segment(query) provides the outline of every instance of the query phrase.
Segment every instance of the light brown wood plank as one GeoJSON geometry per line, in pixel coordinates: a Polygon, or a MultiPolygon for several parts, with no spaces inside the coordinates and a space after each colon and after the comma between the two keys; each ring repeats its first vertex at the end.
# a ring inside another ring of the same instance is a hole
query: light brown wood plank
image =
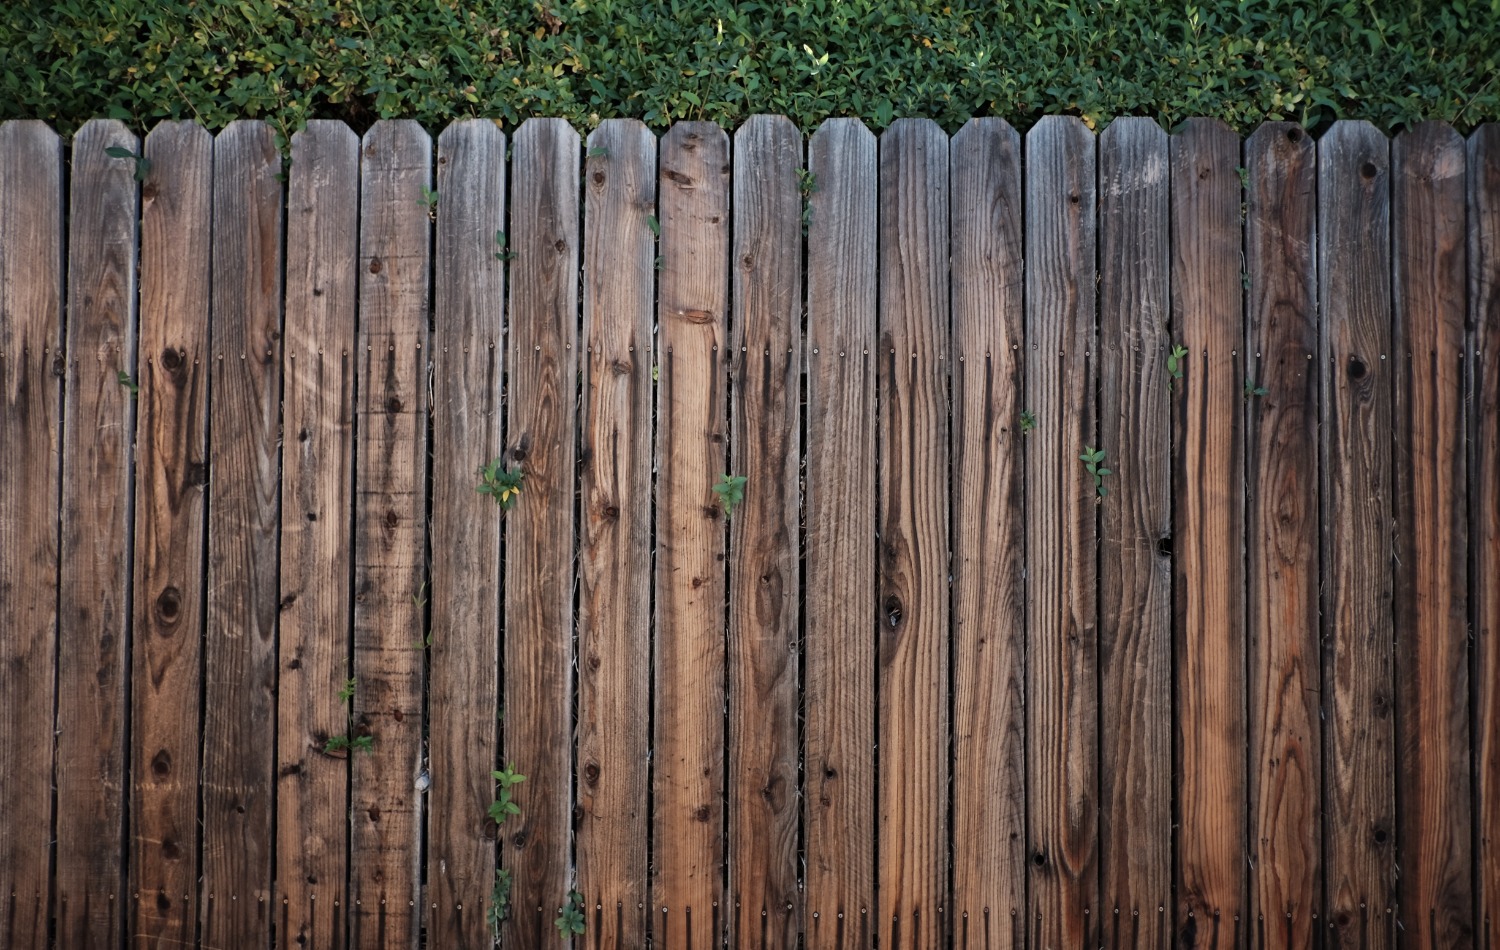
{"type": "Polygon", "coordinates": [[[239,120],[220,133],[214,147],[213,323],[211,328],[207,628],[204,663],[204,747],[202,767],[203,859],[200,933],[204,944],[250,947],[270,942],[273,913],[271,902],[276,699],[281,376],[282,165],[269,124],[239,120]]]}
{"type": "Polygon", "coordinates": [[[1172,683],[1171,488],[1170,405],[1177,388],[1165,365],[1170,350],[1170,251],[1169,140],[1154,120],[1124,117],[1113,120],[1100,138],[1100,248],[1099,339],[1100,375],[1099,440],[1114,460],[1111,490],[1102,504],[1099,627],[1100,699],[1100,915],[1106,946],[1161,948],[1169,942],[1172,877],[1171,698],[1172,683]]]}
{"type": "Polygon", "coordinates": [[[530,119],[515,132],[510,236],[517,256],[511,268],[507,400],[507,454],[525,473],[522,496],[506,518],[505,623],[505,755],[529,779],[513,791],[521,813],[503,831],[502,864],[513,873],[510,939],[522,946],[540,946],[559,939],[553,923],[571,888],[572,740],[575,442],[578,373],[579,137],[562,119],[530,119]]]}
{"type": "Polygon", "coordinates": [[[656,212],[656,137],[637,120],[606,120],[589,136],[586,166],[583,296],[586,370],[582,433],[577,789],[581,815],[576,834],[579,887],[587,903],[588,946],[604,950],[644,947],[647,912],[648,773],[650,705],[653,350],[655,240],[646,220],[656,212]]]}
{"type": "Polygon", "coordinates": [[[423,765],[424,603],[429,597],[425,564],[427,425],[429,389],[428,314],[431,232],[430,211],[443,214],[441,202],[430,208],[422,190],[431,186],[431,140],[415,121],[378,121],[362,138],[357,375],[354,583],[354,679],[351,738],[370,737],[369,751],[352,750],[350,880],[352,947],[415,946],[420,922],[417,912],[422,804],[415,783],[423,765]]]}
{"type": "Polygon", "coordinates": [[[1245,254],[1248,275],[1246,384],[1242,402],[1246,415],[1246,515],[1250,852],[1254,857],[1248,904],[1256,946],[1310,946],[1322,923],[1320,822],[1321,798],[1318,470],[1319,383],[1315,256],[1316,171],[1314,143],[1296,123],[1266,123],[1246,141],[1244,163],[1248,176],[1245,254]]]}
{"type": "Polygon", "coordinates": [[[806,943],[812,950],[867,950],[874,943],[874,800],[875,625],[873,572],[858,566],[874,564],[875,486],[874,346],[877,323],[877,143],[874,135],[856,119],[827,119],[809,143],[808,165],[817,189],[811,194],[807,241],[807,439],[805,481],[805,737],[806,943]]]}
{"type": "Polygon", "coordinates": [[[650,925],[655,945],[680,949],[717,945],[727,921],[723,916],[725,585],[725,530],[713,485],[726,473],[729,222],[729,141],[722,129],[710,123],[686,122],[675,124],[661,141],[658,198],[660,221],[660,268],[658,279],[657,489],[655,591],[656,600],[653,872],[650,925]]]}
{"type": "Polygon", "coordinates": [[[343,947],[347,934],[348,760],[325,751],[328,738],[346,732],[350,707],[339,697],[351,674],[350,641],[354,435],[355,317],[357,276],[359,140],[343,122],[313,120],[292,138],[288,189],[281,508],[277,779],[277,924],[281,941],[309,949],[343,947]]]}
{"type": "MultiPolygon", "coordinates": [[[[1029,943],[1038,947],[1096,945],[1098,901],[1097,804],[1097,517],[1099,493],[1079,457],[1086,446],[1098,449],[1095,394],[1096,143],[1093,134],[1075,117],[1046,117],[1035,125],[1026,138],[1026,406],[1037,422],[1026,443],[1027,629],[1027,698],[1031,707],[1027,727],[1029,890],[1029,943]]],[[[1120,454],[1119,446],[1102,446],[1109,459],[1120,454]]]]}
{"type": "Polygon", "coordinates": [[[1026,871],[1024,726],[1025,652],[1023,458],[1025,435],[1020,424],[1023,392],[1024,267],[1020,136],[1003,119],[987,118],[968,121],[952,139],[950,153],[952,356],[951,510],[954,683],[953,870],[952,928],[956,948],[1007,947],[1021,943],[1026,871]]]}
{"type": "Polygon", "coordinates": [[[501,514],[492,498],[478,492],[476,470],[502,453],[503,302],[505,298],[505,253],[495,238],[505,225],[506,137],[493,121],[477,119],[451,124],[438,138],[437,189],[444,208],[438,219],[434,282],[431,550],[431,645],[429,649],[429,766],[431,781],[427,834],[428,939],[432,945],[471,950],[493,946],[485,914],[495,881],[497,829],[486,814],[496,789],[491,774],[498,760],[500,559],[501,514]]]}
{"type": "Polygon", "coordinates": [[[1391,378],[1389,147],[1386,138],[1366,122],[1336,122],[1318,143],[1318,268],[1322,342],[1322,566],[1324,662],[1323,691],[1325,911],[1332,946],[1381,948],[1394,945],[1394,758],[1392,713],[1391,378]]]}
{"type": "Polygon", "coordinates": [[[1466,313],[1466,154],[1463,141],[1449,125],[1422,122],[1397,138],[1392,146],[1392,204],[1395,391],[1393,402],[1396,546],[1395,605],[1397,832],[1398,894],[1397,921],[1405,930],[1404,945],[1459,948],[1473,945],[1473,903],[1469,721],[1466,472],[1463,421],[1463,352],[1466,313]]]}
{"type": "Polygon", "coordinates": [[[1474,651],[1474,727],[1476,880],[1476,944],[1486,947],[1500,946],[1500,125],[1485,124],[1468,141],[1469,224],[1470,354],[1470,538],[1474,651]]]}
{"type": "Polygon", "coordinates": [[[1187,347],[1182,377],[1174,386],[1174,600],[1177,673],[1179,808],[1177,942],[1184,947],[1224,948],[1240,945],[1245,940],[1246,813],[1244,575],[1242,554],[1244,515],[1242,318],[1240,141],[1229,128],[1216,120],[1190,120],[1171,141],[1174,343],[1187,347]]]}
{"type": "Polygon", "coordinates": [[[730,519],[729,648],[729,883],[733,915],[729,940],[735,946],[795,949],[802,926],[799,848],[799,692],[800,350],[802,299],[802,201],[798,173],[802,168],[802,138],[794,123],[782,116],[754,116],[739,127],[734,144],[733,346],[731,450],[733,474],[747,477],[742,499],[730,519]]]}
{"type": "Polygon", "coordinates": [[[936,946],[944,939],[948,875],[934,872],[948,864],[949,687],[948,504],[948,362],[951,356],[948,285],[948,138],[931,120],[898,120],[881,136],[880,183],[879,464],[877,594],[879,628],[877,825],[879,944],[892,949],[936,946]]]}
{"type": "Polygon", "coordinates": [[[211,364],[209,327],[214,165],[213,136],[195,123],[177,122],[158,125],[144,143],[152,173],[142,189],[140,286],[141,298],[132,657],[131,943],[137,947],[193,944],[197,923],[199,845],[200,665],[203,634],[209,374],[211,364]]]}
{"type": "Polygon", "coordinates": [[[63,292],[63,152],[60,137],[40,121],[11,121],[0,124],[0,400],[0,441],[9,457],[0,477],[0,602],[7,604],[7,620],[0,633],[0,751],[0,891],[0,933],[17,947],[46,946],[49,923],[52,807],[54,678],[58,625],[58,504],[61,434],[63,292]]]}
{"type": "Polygon", "coordinates": [[[132,159],[108,157],[105,149],[117,146],[139,155],[139,141],[117,120],[92,120],[74,136],[71,159],[65,385],[63,426],[56,747],[56,834],[54,907],[57,945],[86,950],[117,947],[124,937],[124,855],[127,638],[133,484],[131,462],[136,402],[118,374],[136,375],[136,303],[138,186],[132,159]]]}

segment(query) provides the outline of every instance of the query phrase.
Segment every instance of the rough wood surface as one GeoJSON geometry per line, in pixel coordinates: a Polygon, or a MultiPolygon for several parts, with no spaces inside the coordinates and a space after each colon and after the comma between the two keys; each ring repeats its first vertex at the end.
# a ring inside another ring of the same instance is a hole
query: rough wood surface
{"type": "Polygon", "coordinates": [[[655,940],[673,948],[717,946],[727,924],[723,911],[725,600],[725,535],[722,511],[712,488],[726,471],[729,223],[729,141],[722,129],[710,123],[685,122],[674,125],[660,143],[658,317],[655,708],[652,930],[655,940]]]}
{"type": "Polygon", "coordinates": [[[283,942],[305,948],[342,948],[347,932],[348,758],[326,753],[327,738],[347,731],[348,706],[340,697],[350,675],[355,339],[359,141],[342,122],[314,120],[292,138],[289,174],[283,386],[277,773],[277,923],[283,942]]]}
{"type": "Polygon", "coordinates": [[[56,740],[55,938],[57,945],[86,950],[117,947],[123,938],[124,871],[127,634],[132,524],[132,450],[135,416],[134,398],[118,374],[136,378],[136,301],[138,188],[133,160],[109,157],[105,149],[119,147],[139,155],[140,144],[120,121],[93,119],[73,139],[69,187],[67,316],[63,422],[56,740]]]}
{"type": "Polygon", "coordinates": [[[882,137],[880,163],[880,312],[878,353],[879,469],[877,580],[878,625],[877,734],[878,748],[877,827],[879,943],[887,948],[935,947],[944,939],[948,876],[932,872],[948,863],[948,810],[949,748],[939,737],[948,735],[949,634],[948,561],[948,362],[951,356],[948,287],[948,138],[931,120],[897,119],[882,137]]]}
{"type": "Polygon", "coordinates": [[[1180,380],[1174,380],[1174,602],[1177,655],[1178,882],[1177,942],[1184,947],[1228,948],[1244,942],[1246,766],[1243,516],[1243,348],[1239,138],[1219,121],[1190,119],[1171,142],[1174,341],[1187,348],[1180,380]]]}
{"type": "MultiPolygon", "coordinates": [[[[423,189],[431,187],[431,140],[425,131],[413,121],[380,121],[362,138],[357,373],[353,645],[355,689],[348,737],[370,739],[369,750],[348,749],[351,760],[350,935],[354,949],[416,944],[422,802],[416,781],[423,767],[423,722],[424,612],[429,593],[424,555],[427,511],[427,423],[429,386],[428,313],[432,213],[442,214],[441,204],[430,205],[423,189]]],[[[480,234],[474,240],[492,241],[492,235],[480,234]]]]}
{"type": "Polygon", "coordinates": [[[1095,407],[1096,145],[1093,134],[1075,117],[1044,117],[1026,138],[1026,360],[1027,406],[1037,423],[1026,444],[1027,631],[1027,694],[1030,705],[1027,728],[1029,892],[1028,941],[1038,947],[1096,945],[1098,929],[1098,824],[1096,580],[1098,490],[1079,457],[1086,447],[1103,448],[1107,461],[1122,450],[1098,444],[1095,407]]]}
{"type": "Polygon", "coordinates": [[[275,762],[279,496],[281,376],[282,165],[271,128],[262,122],[233,122],[218,135],[214,146],[213,321],[211,328],[209,494],[202,784],[203,835],[201,937],[208,944],[261,944],[272,939],[273,773],[275,762]]]}
{"type": "Polygon", "coordinates": [[[577,789],[581,815],[576,834],[579,890],[585,895],[589,946],[604,950],[638,950],[645,945],[648,827],[648,771],[640,766],[649,756],[653,394],[654,238],[646,220],[656,211],[656,137],[637,120],[606,120],[589,136],[586,166],[583,295],[585,347],[581,493],[577,789]]]}
{"type": "Polygon", "coordinates": [[[1475,842],[1477,846],[1476,944],[1487,948],[1500,946],[1500,125],[1486,124],[1474,133],[1468,142],[1470,318],[1472,334],[1467,351],[1470,361],[1470,536],[1474,653],[1474,688],[1475,842]]]}
{"type": "Polygon", "coordinates": [[[198,899],[201,646],[203,640],[208,386],[211,363],[209,328],[214,166],[214,137],[195,123],[177,122],[159,125],[147,138],[144,151],[153,168],[142,190],[140,286],[141,298],[132,652],[131,845],[132,945],[142,947],[191,945],[195,938],[198,899]]]}
{"type": "Polygon", "coordinates": [[[1026,844],[1024,741],[1024,610],[1023,433],[1019,419],[1023,407],[1023,240],[1020,136],[1002,119],[985,118],[968,121],[951,141],[952,356],[951,513],[954,684],[953,741],[953,891],[951,923],[957,948],[1011,946],[1020,940],[1020,915],[1025,908],[1026,844]]]}
{"type": "Polygon", "coordinates": [[[874,348],[877,319],[877,141],[858,119],[830,119],[810,139],[808,163],[816,188],[808,200],[807,271],[807,394],[805,606],[805,731],[806,941],[812,950],[866,950],[873,946],[874,852],[874,720],[875,624],[873,571],[845,569],[844,564],[873,564],[875,515],[874,348]]]}
{"type": "Polygon", "coordinates": [[[1322,923],[1321,840],[1321,758],[1319,598],[1319,335],[1317,319],[1315,147],[1310,137],[1295,123],[1265,123],[1246,141],[1244,162],[1248,176],[1245,254],[1248,275],[1245,396],[1247,507],[1246,513],[1250,852],[1254,857],[1248,905],[1256,946],[1310,946],[1322,923]]]}
{"type": "Polygon", "coordinates": [[[796,949],[802,925],[799,849],[799,638],[800,402],[802,282],[801,188],[802,138],[793,122],[782,116],[755,116],[741,126],[734,139],[734,206],[731,473],[747,477],[742,500],[730,517],[728,684],[730,703],[728,804],[729,882],[732,915],[730,945],[796,949]]]}
{"type": "Polygon", "coordinates": [[[1110,491],[1102,505],[1100,572],[1100,808],[1101,922],[1107,946],[1157,948],[1169,940],[1172,875],[1172,721],[1171,451],[1170,408],[1176,385],[1165,365],[1172,346],[1170,331],[1169,141],[1165,132],[1150,119],[1119,118],[1100,137],[1100,299],[1099,323],[1100,389],[1099,440],[1114,461],[1110,491]]]}
{"type": "Polygon", "coordinates": [[[1392,394],[1389,199],[1388,140],[1367,122],[1337,122],[1319,142],[1318,223],[1319,311],[1322,317],[1321,449],[1323,637],[1324,651],[1323,695],[1325,911],[1332,946],[1381,948],[1394,945],[1394,761],[1392,712],[1391,399],[1392,394]]]}
{"type": "Polygon", "coordinates": [[[1396,139],[1392,147],[1392,211],[1395,390],[1393,406],[1396,541],[1395,545],[1396,723],[1398,922],[1413,946],[1452,948],[1473,946],[1473,906],[1468,641],[1466,466],[1463,423],[1463,352],[1466,316],[1466,153],[1463,141],[1449,125],[1422,122],[1396,139]]]}
{"type": "Polygon", "coordinates": [[[488,950],[494,943],[484,916],[495,880],[497,829],[486,813],[496,790],[492,774],[499,757],[499,650],[501,515],[493,499],[477,491],[477,469],[502,454],[503,301],[505,297],[505,252],[495,237],[505,226],[506,138],[494,121],[475,119],[449,125],[438,138],[437,183],[442,209],[437,222],[434,286],[431,553],[429,677],[429,774],[427,842],[428,940],[433,946],[488,950]]]}
{"type": "Polygon", "coordinates": [[[53,769],[54,658],[57,644],[58,544],[57,515],[62,385],[63,269],[63,155],[60,137],[40,121],[10,121],[0,125],[0,401],[0,440],[8,457],[0,473],[0,602],[6,604],[7,620],[0,633],[0,755],[0,935],[16,947],[46,946],[50,916],[52,799],[49,791],[53,769]]]}
{"type": "Polygon", "coordinates": [[[572,737],[575,449],[578,374],[579,136],[562,119],[530,119],[515,132],[510,236],[517,256],[511,268],[507,400],[507,457],[525,472],[522,496],[506,517],[506,549],[504,637],[505,709],[504,755],[529,779],[513,791],[521,813],[506,825],[502,837],[502,865],[512,870],[514,911],[507,926],[512,941],[535,948],[558,938],[553,923],[572,886],[572,737]]]}

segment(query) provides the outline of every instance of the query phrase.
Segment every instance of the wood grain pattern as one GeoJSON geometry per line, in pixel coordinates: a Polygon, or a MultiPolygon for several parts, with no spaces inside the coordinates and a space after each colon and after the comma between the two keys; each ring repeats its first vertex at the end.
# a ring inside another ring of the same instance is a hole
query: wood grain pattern
{"type": "Polygon", "coordinates": [[[1238,353],[1244,341],[1240,263],[1240,142],[1231,130],[1214,120],[1190,120],[1171,141],[1174,324],[1178,341],[1188,349],[1183,378],[1175,384],[1174,604],[1177,654],[1179,850],[1177,940],[1184,947],[1233,947],[1244,941],[1246,765],[1243,515],[1243,362],[1238,353]]]}
{"type": "Polygon", "coordinates": [[[359,140],[343,122],[314,120],[292,137],[289,173],[283,381],[283,466],[281,490],[276,852],[279,905],[275,910],[281,940],[305,948],[342,948],[347,935],[348,761],[325,751],[328,738],[348,730],[348,706],[339,696],[352,672],[350,652],[354,435],[355,315],[357,278],[359,140]]]}
{"type": "Polygon", "coordinates": [[[899,119],[880,137],[880,313],[878,355],[879,458],[877,583],[878,655],[877,892],[881,946],[892,948],[936,947],[944,940],[948,880],[932,871],[948,862],[950,752],[942,738],[948,734],[950,604],[948,597],[948,363],[951,353],[948,293],[948,139],[931,120],[899,119]]]}
{"type": "Polygon", "coordinates": [[[514,911],[507,926],[511,940],[536,948],[557,938],[553,922],[571,887],[572,738],[575,446],[578,372],[579,136],[562,119],[530,119],[514,135],[511,238],[517,255],[510,278],[510,348],[507,391],[507,454],[525,473],[523,495],[506,519],[505,624],[505,755],[529,778],[513,795],[522,813],[505,827],[502,865],[512,870],[514,911]]]}
{"type": "MultiPolygon", "coordinates": [[[[1079,458],[1085,447],[1098,447],[1095,404],[1096,139],[1076,117],[1046,117],[1036,124],[1026,138],[1026,365],[1027,405],[1037,423],[1026,444],[1027,632],[1027,694],[1030,707],[1027,727],[1029,888],[1029,944],[1038,947],[1096,945],[1098,924],[1097,601],[1096,580],[1098,491],[1079,458]]],[[[1103,446],[1108,457],[1120,453],[1118,446],[1103,446]]]]}
{"type": "Polygon", "coordinates": [[[1469,412],[1470,459],[1469,482],[1472,623],[1475,792],[1476,944],[1485,947],[1500,945],[1500,125],[1485,124],[1468,141],[1470,341],[1466,353],[1471,354],[1469,412]]]}
{"type": "Polygon", "coordinates": [[[1246,390],[1246,515],[1250,852],[1254,857],[1248,904],[1257,946],[1310,946],[1321,921],[1321,750],[1319,606],[1318,371],[1317,277],[1315,270],[1316,158],[1313,140],[1295,123],[1266,123],[1246,141],[1244,161],[1248,177],[1245,253],[1248,276],[1246,390]]]}
{"type": "Polygon", "coordinates": [[[718,945],[727,924],[720,905],[723,897],[725,606],[725,530],[713,486],[726,471],[728,302],[729,142],[724,132],[712,123],[685,122],[674,125],[660,143],[660,270],[658,276],[658,351],[655,700],[652,931],[654,941],[668,949],[718,945]]]}
{"type": "Polygon", "coordinates": [[[262,122],[233,122],[218,135],[214,147],[213,322],[211,329],[207,632],[204,662],[204,749],[202,767],[203,834],[201,936],[206,944],[262,945],[271,941],[273,812],[277,662],[279,483],[280,458],[282,219],[281,161],[271,128],[262,122]]]}
{"type": "Polygon", "coordinates": [[[499,758],[499,644],[501,515],[493,499],[477,491],[477,468],[502,454],[503,301],[506,293],[504,252],[494,236],[505,223],[506,137],[493,121],[474,119],[452,124],[438,138],[437,189],[444,206],[437,222],[434,288],[431,542],[431,644],[429,648],[429,774],[427,842],[428,939],[434,946],[488,950],[494,944],[484,914],[495,879],[497,829],[486,815],[495,787],[491,774],[499,758]]]}
{"type": "Polygon", "coordinates": [[[734,136],[734,207],[731,465],[734,474],[747,476],[743,500],[730,517],[730,559],[728,675],[730,706],[728,806],[729,886],[733,911],[731,945],[796,949],[802,925],[799,848],[799,697],[800,345],[802,298],[801,192],[802,139],[795,125],[784,116],[754,116],[734,136]]]}
{"type": "Polygon", "coordinates": [[[640,766],[649,756],[653,395],[654,239],[646,220],[656,212],[656,137],[637,120],[605,120],[589,137],[585,179],[584,278],[585,389],[582,441],[577,792],[582,814],[576,835],[579,886],[588,907],[589,946],[602,950],[638,950],[645,945],[649,822],[647,770],[640,766]]]}
{"type": "Polygon", "coordinates": [[[1099,628],[1100,698],[1100,911],[1107,945],[1114,947],[1163,947],[1169,941],[1172,876],[1171,809],[1172,709],[1171,462],[1170,407],[1176,384],[1167,371],[1166,359],[1171,350],[1170,319],[1169,143],[1166,133],[1150,119],[1119,118],[1100,137],[1100,261],[1099,326],[1100,388],[1099,441],[1115,460],[1111,490],[1102,503],[1099,628]]]}
{"type": "Polygon", "coordinates": [[[55,912],[57,945],[86,950],[117,947],[123,938],[125,781],[130,565],[133,497],[132,456],[136,407],[130,389],[119,381],[119,374],[136,377],[136,301],[138,188],[133,160],[108,157],[106,148],[119,147],[139,155],[139,141],[117,120],[92,120],[74,136],[71,159],[64,417],[62,435],[61,546],[57,664],[55,912]]]}
{"type": "Polygon", "coordinates": [[[847,569],[846,565],[873,564],[875,512],[874,347],[877,324],[877,141],[858,119],[829,119],[820,126],[809,143],[808,165],[817,188],[811,196],[807,243],[807,443],[805,463],[805,736],[806,942],[814,950],[873,947],[874,929],[869,913],[874,897],[874,755],[875,591],[872,571],[847,569]]]}
{"type": "Polygon", "coordinates": [[[0,925],[0,940],[14,947],[46,946],[50,917],[52,800],[49,790],[53,773],[54,664],[58,627],[58,500],[61,438],[63,330],[63,155],[60,137],[40,121],[11,121],[0,124],[0,400],[0,439],[8,458],[0,473],[0,601],[7,605],[7,620],[0,633],[0,753],[0,925]]]}
{"type": "Polygon", "coordinates": [[[1025,903],[1026,858],[1024,708],[1025,677],[1023,434],[1019,421],[1023,394],[1023,240],[1020,136],[1003,119],[971,119],[952,139],[950,152],[952,371],[951,512],[954,687],[953,738],[953,927],[956,948],[1017,946],[1025,903]]]}
{"type": "Polygon", "coordinates": [[[1318,287],[1321,322],[1321,460],[1324,675],[1324,875],[1330,944],[1340,947],[1388,947],[1394,945],[1394,758],[1392,712],[1391,379],[1391,348],[1389,149],[1387,139],[1366,122],[1336,122],[1318,143],[1318,287]]]}
{"type": "Polygon", "coordinates": [[[143,188],[141,215],[141,305],[133,606],[130,853],[131,941],[138,948],[192,944],[195,938],[198,905],[200,707],[204,596],[208,381],[211,362],[209,328],[214,166],[214,138],[200,126],[178,121],[159,125],[147,138],[144,151],[153,169],[143,188]]]}
{"type": "Polygon", "coordinates": [[[1466,155],[1463,140],[1445,123],[1421,123],[1397,138],[1392,146],[1392,202],[1395,393],[1393,404],[1396,545],[1395,606],[1397,773],[1398,920],[1415,946],[1456,948],[1473,946],[1468,662],[1466,467],[1463,424],[1463,352],[1466,311],[1466,155]]]}
{"type": "MultiPolygon", "coordinates": [[[[431,187],[431,140],[425,131],[413,121],[380,121],[362,139],[357,376],[353,648],[354,693],[350,737],[371,737],[369,752],[351,750],[350,935],[353,948],[416,945],[421,813],[416,781],[423,765],[424,604],[429,592],[424,554],[427,510],[427,422],[429,386],[428,313],[431,233],[430,210],[423,189],[431,187]]],[[[489,244],[490,234],[474,236],[489,244]]]]}

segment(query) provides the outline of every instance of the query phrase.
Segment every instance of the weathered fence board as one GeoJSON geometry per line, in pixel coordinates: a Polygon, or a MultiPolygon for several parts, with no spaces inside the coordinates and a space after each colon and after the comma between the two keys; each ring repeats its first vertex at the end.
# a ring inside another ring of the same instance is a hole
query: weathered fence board
{"type": "Polygon", "coordinates": [[[1021,137],[1000,118],[975,119],[951,137],[927,120],[900,120],[878,141],[858,120],[831,120],[807,141],[784,118],[760,116],[737,131],[682,122],[660,141],[639,121],[602,122],[586,143],[561,121],[454,123],[435,142],[413,122],[310,123],[281,158],[270,125],[163,123],[142,144],[117,122],[91,122],[66,144],[39,122],[0,126],[0,677],[0,947],[486,947],[510,885],[502,946],[544,946],[579,910],[589,950],[758,948],[1489,946],[1497,931],[1500,569],[1500,163],[1496,131],[1417,125],[1393,142],[1365,123],[1337,122],[1315,142],[1300,125],[1270,122],[1243,142],[1221,123],[1118,119],[1098,138],[1077,118],[1049,117],[1021,137]],[[493,460],[525,477],[509,508],[476,489],[493,460]],[[527,778],[497,826],[493,771],[510,763],[527,778]]]}
{"type": "Polygon", "coordinates": [[[804,520],[806,534],[804,828],[807,855],[805,877],[808,945],[815,950],[869,950],[874,944],[875,848],[874,680],[876,667],[874,571],[841,571],[841,563],[875,563],[875,373],[877,314],[877,140],[858,119],[826,120],[809,141],[808,167],[816,189],[808,199],[807,272],[807,406],[804,520]]]}
{"type": "Polygon", "coordinates": [[[1103,499],[1099,566],[1100,804],[1101,925],[1108,946],[1156,948],[1169,941],[1172,876],[1171,823],[1171,721],[1161,710],[1170,708],[1172,691],[1171,466],[1170,402],[1175,385],[1168,372],[1170,300],[1169,143],[1166,133],[1150,119],[1125,119],[1114,121],[1100,138],[1099,444],[1113,457],[1110,492],[1103,499]]]}
{"type": "Polygon", "coordinates": [[[51,877],[52,796],[49,791],[53,773],[54,666],[58,631],[58,497],[60,468],[63,337],[63,152],[61,139],[41,122],[12,121],[0,124],[0,400],[0,442],[8,458],[0,470],[0,601],[6,605],[7,619],[0,632],[0,772],[0,914],[0,933],[16,947],[44,946],[48,938],[51,877]]]}
{"type": "Polygon", "coordinates": [[[286,244],[282,434],[277,771],[277,931],[280,942],[305,947],[343,947],[347,932],[348,758],[328,752],[329,738],[348,733],[349,711],[354,433],[355,323],[358,247],[359,139],[342,123],[316,120],[292,138],[289,175],[286,244]]]}
{"type": "Polygon", "coordinates": [[[197,926],[199,863],[199,760],[201,744],[201,647],[203,638],[209,376],[212,363],[208,320],[211,300],[210,261],[213,233],[214,139],[199,125],[182,122],[159,125],[146,139],[145,156],[153,164],[142,194],[141,222],[139,375],[132,654],[131,849],[131,938],[141,947],[193,943],[197,926]]]}
{"type": "Polygon", "coordinates": [[[964,514],[951,520],[953,629],[953,889],[951,925],[957,947],[1011,946],[1019,941],[1020,912],[1025,906],[1026,845],[1024,695],[1025,617],[1024,590],[1022,368],[1024,274],[1020,135],[1001,119],[975,119],[954,135],[951,151],[952,356],[951,511],[964,514]]]}
{"type": "Polygon", "coordinates": [[[800,390],[802,286],[801,195],[802,141],[796,126],[784,117],[756,116],[743,125],[734,138],[734,216],[730,474],[745,477],[742,501],[730,512],[729,665],[728,877],[731,908],[730,945],[795,950],[802,927],[800,901],[798,769],[799,643],[800,390]]]}

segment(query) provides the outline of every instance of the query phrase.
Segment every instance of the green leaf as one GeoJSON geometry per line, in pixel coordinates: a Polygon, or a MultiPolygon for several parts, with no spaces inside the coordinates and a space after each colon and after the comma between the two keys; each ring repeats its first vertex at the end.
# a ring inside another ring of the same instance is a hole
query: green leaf
{"type": "Polygon", "coordinates": [[[732,516],[734,509],[742,502],[747,481],[747,476],[726,474],[720,476],[718,483],[712,486],[712,490],[718,497],[719,502],[727,517],[732,516]]]}

